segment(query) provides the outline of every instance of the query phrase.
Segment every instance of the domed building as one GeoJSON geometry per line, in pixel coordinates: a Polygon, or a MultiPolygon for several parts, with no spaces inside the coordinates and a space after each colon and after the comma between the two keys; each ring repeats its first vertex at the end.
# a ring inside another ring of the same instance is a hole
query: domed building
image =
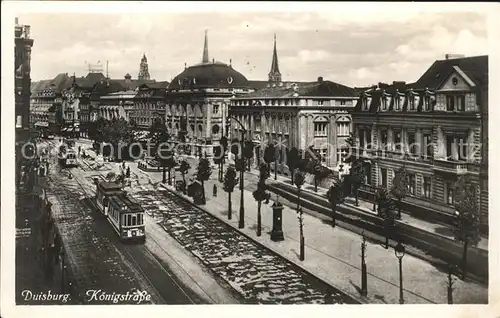
{"type": "Polygon", "coordinates": [[[206,153],[211,156],[213,144],[217,144],[223,134],[227,135],[228,127],[224,127],[226,121],[230,99],[236,96],[244,95],[254,91],[246,77],[234,69],[232,65],[209,59],[207,34],[205,31],[205,38],[203,54],[201,63],[187,67],[171,81],[166,93],[166,124],[169,132],[177,138],[179,142],[185,142],[189,145],[186,150],[193,155],[206,153]]]}

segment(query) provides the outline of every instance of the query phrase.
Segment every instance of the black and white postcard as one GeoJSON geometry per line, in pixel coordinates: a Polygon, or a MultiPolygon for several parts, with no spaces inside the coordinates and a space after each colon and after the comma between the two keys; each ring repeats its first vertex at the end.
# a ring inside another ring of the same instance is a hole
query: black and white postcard
{"type": "Polygon", "coordinates": [[[2,3],[2,251],[1,255],[2,317],[59,315],[164,316],[199,315],[221,317],[268,315],[291,316],[386,315],[468,317],[499,317],[498,215],[495,208],[495,143],[498,95],[498,73],[499,5],[486,3],[160,2],[15,1],[2,3]],[[247,305],[304,305],[300,306],[251,306],[247,305]]]}

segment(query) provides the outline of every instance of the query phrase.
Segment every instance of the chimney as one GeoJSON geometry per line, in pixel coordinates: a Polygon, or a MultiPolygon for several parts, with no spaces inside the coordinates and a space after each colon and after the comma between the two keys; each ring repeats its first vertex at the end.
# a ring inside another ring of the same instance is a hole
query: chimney
{"type": "Polygon", "coordinates": [[[454,59],[465,58],[465,55],[461,54],[445,54],[445,59],[448,60],[454,59]]]}
{"type": "Polygon", "coordinates": [[[319,76],[321,77],[318,77],[317,81],[319,82],[323,82],[323,77],[319,76]]]}
{"type": "Polygon", "coordinates": [[[15,25],[19,25],[19,22],[18,24],[19,20],[18,17],[15,17],[15,25]]]}

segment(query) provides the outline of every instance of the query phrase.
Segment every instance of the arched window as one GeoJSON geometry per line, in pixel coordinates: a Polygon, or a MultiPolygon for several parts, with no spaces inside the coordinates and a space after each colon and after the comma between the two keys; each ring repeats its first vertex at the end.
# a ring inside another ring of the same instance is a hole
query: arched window
{"type": "Polygon", "coordinates": [[[220,130],[220,127],[217,125],[213,125],[212,128],[212,133],[214,134],[218,134],[220,130]]]}
{"type": "Polygon", "coordinates": [[[203,132],[203,125],[199,124],[198,127],[199,136],[201,137],[203,132]]]}

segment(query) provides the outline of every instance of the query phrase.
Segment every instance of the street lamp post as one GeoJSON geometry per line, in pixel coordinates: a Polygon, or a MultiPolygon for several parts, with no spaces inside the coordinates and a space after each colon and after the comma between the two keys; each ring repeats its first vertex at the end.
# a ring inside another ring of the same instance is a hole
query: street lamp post
{"type": "Polygon", "coordinates": [[[397,258],[398,258],[399,264],[399,269],[400,289],[400,297],[399,302],[400,304],[404,304],[403,291],[403,279],[402,274],[403,276],[402,267],[402,258],[404,257],[405,253],[405,248],[399,241],[394,250],[397,258]]]}

